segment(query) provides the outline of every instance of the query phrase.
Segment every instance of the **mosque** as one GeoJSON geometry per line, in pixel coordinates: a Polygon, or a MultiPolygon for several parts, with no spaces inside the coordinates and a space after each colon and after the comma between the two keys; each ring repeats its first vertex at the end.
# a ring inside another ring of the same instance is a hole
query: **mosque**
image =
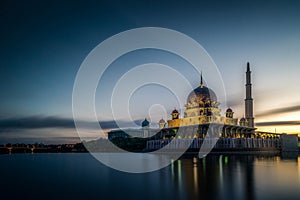
{"type": "Polygon", "coordinates": [[[171,129],[180,127],[184,127],[199,126],[195,137],[204,138],[208,129],[208,125],[214,124],[215,126],[219,124],[219,131],[220,137],[253,137],[255,129],[254,126],[253,108],[253,104],[252,91],[250,64],[247,62],[246,81],[246,88],[245,111],[245,117],[240,119],[234,118],[234,113],[231,108],[227,108],[225,116],[221,116],[221,109],[219,109],[219,103],[217,99],[217,95],[210,89],[203,84],[202,74],[201,79],[199,87],[195,88],[188,96],[185,106],[186,107],[183,118],[179,118],[180,114],[175,108],[171,113],[172,119],[165,122],[164,118],[159,121],[159,128],[162,129],[166,128],[171,129]]]}
{"type": "Polygon", "coordinates": [[[199,86],[190,93],[187,98],[187,102],[185,105],[185,111],[182,118],[180,118],[180,113],[175,108],[171,114],[171,119],[166,121],[163,119],[159,120],[159,129],[154,129],[149,127],[150,123],[146,118],[142,123],[142,128],[140,129],[113,130],[108,133],[108,138],[110,139],[118,137],[131,137],[126,133],[134,133],[135,136],[140,137],[152,137],[152,139],[162,139],[175,137],[179,128],[184,129],[186,132],[183,137],[188,138],[204,138],[208,132],[210,126],[214,125],[214,131],[218,134],[220,138],[251,138],[256,137],[254,125],[253,106],[252,90],[250,64],[247,62],[246,79],[245,117],[239,119],[234,117],[234,113],[232,109],[228,108],[224,116],[221,115],[221,110],[219,107],[220,104],[214,91],[207,87],[203,83],[202,73],[201,76],[201,80],[199,86]]]}
{"type": "Polygon", "coordinates": [[[253,104],[250,63],[247,63],[246,73],[245,98],[245,116],[240,119],[234,117],[234,111],[230,108],[226,109],[225,116],[221,115],[220,103],[218,102],[217,95],[209,88],[203,84],[202,73],[199,86],[192,91],[188,95],[184,113],[181,118],[179,111],[175,109],[171,113],[171,119],[166,121],[164,119],[158,120],[159,128],[150,128],[150,123],[146,118],[142,123],[142,127],[138,129],[123,129],[111,130],[108,134],[108,139],[121,148],[133,151],[151,151],[163,148],[168,151],[176,151],[179,149],[183,149],[188,141],[189,150],[198,149],[203,145],[205,141],[209,143],[215,141],[214,149],[224,151],[232,150],[235,151],[258,150],[276,152],[280,151],[285,152],[298,152],[298,138],[297,134],[293,135],[256,131],[254,125],[253,104]]]}

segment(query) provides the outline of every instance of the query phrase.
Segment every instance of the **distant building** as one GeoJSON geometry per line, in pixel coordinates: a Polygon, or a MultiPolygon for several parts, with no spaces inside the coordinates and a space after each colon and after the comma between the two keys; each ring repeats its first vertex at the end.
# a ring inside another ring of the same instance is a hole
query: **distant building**
{"type": "Polygon", "coordinates": [[[122,129],[111,130],[108,134],[108,139],[111,140],[115,139],[116,138],[124,138],[126,139],[135,137],[142,138],[147,138],[151,136],[156,134],[161,129],[156,129],[150,128],[150,123],[145,117],[144,121],[143,121],[140,129],[136,129],[130,128],[122,130],[122,129]]]}

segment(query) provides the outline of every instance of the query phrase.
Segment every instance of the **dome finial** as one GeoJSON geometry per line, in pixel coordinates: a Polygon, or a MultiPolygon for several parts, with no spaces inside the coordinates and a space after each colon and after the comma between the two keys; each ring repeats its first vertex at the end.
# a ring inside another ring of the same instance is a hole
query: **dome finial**
{"type": "Polygon", "coordinates": [[[200,87],[203,88],[203,84],[202,71],[201,72],[201,78],[200,83],[200,87]]]}

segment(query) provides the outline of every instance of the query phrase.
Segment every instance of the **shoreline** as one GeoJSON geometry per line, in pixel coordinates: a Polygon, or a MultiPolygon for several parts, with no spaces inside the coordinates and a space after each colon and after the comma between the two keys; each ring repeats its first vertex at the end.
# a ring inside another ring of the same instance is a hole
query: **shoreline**
{"type": "MultiPolygon", "coordinates": [[[[260,150],[256,149],[250,150],[242,150],[244,151],[238,150],[220,150],[216,149],[211,151],[206,154],[209,155],[272,155],[276,156],[277,155],[279,156],[284,154],[289,155],[300,155],[300,151],[289,151],[283,152],[285,151],[271,149],[267,150],[268,149],[260,150]]],[[[40,151],[38,152],[10,152],[12,153],[6,152],[0,152],[0,155],[4,155],[23,154],[65,154],[69,153],[73,154],[82,153],[114,153],[118,154],[122,153],[126,154],[127,152],[123,152],[103,151],[97,151],[93,152],[87,151],[66,151],[62,152],[46,151],[40,151]]],[[[128,152],[130,153],[136,153],[145,154],[150,153],[154,155],[164,154],[168,155],[180,153],[179,149],[178,151],[174,151],[154,152],[148,151],[140,152],[128,152]]],[[[188,150],[181,155],[183,156],[194,156],[199,154],[199,150],[188,150]]]]}

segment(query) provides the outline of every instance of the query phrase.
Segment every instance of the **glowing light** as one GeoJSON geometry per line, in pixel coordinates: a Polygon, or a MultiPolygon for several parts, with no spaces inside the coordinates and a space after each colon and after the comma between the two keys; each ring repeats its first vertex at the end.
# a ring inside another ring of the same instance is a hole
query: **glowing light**
{"type": "Polygon", "coordinates": [[[226,163],[224,164],[228,164],[228,156],[225,156],[224,162],[226,163]]]}

